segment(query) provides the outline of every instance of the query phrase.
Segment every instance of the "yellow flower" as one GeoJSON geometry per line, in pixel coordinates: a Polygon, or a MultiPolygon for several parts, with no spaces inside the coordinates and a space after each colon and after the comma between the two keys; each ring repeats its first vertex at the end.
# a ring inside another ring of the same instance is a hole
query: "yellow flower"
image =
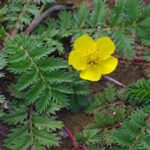
{"type": "Polygon", "coordinates": [[[88,35],[84,35],[76,39],[73,46],[74,50],[71,51],[69,55],[69,65],[72,65],[76,70],[80,71],[80,77],[83,79],[93,81],[97,81],[101,79],[102,74],[108,74],[114,71],[118,63],[118,60],[114,57],[110,55],[113,54],[115,50],[115,45],[112,40],[108,37],[102,37],[95,41],[89,36],[88,35]]]}

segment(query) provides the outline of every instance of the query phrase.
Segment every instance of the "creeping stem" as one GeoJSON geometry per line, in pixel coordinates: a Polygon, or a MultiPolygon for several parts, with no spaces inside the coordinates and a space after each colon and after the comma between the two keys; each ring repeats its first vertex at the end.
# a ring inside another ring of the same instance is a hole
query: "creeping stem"
{"type": "Polygon", "coordinates": [[[76,141],[74,136],[70,130],[69,128],[65,127],[65,130],[73,144],[75,150],[81,150],[80,147],[80,146],[76,141]]]}
{"type": "Polygon", "coordinates": [[[103,79],[104,78],[109,81],[115,84],[120,87],[125,88],[126,86],[126,85],[110,77],[106,75],[103,75],[103,79]]]}
{"type": "Polygon", "coordinates": [[[55,6],[54,6],[50,8],[46,11],[42,13],[39,17],[33,20],[29,27],[25,30],[25,34],[30,34],[41,22],[53,12],[56,11],[60,10],[64,10],[65,8],[65,6],[61,5],[57,5],[55,6]]]}

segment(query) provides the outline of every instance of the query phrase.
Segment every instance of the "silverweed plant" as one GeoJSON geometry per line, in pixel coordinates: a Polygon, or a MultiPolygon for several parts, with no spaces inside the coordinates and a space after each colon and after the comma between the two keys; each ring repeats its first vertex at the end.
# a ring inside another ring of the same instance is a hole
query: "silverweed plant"
{"type": "MultiPolygon", "coordinates": [[[[84,3],[75,8],[68,4],[59,2],[55,0],[6,0],[0,2],[0,89],[0,139],[2,139],[2,146],[7,150],[53,150],[58,148],[63,149],[59,144],[63,143],[66,133],[72,144],[68,149],[83,150],[150,150],[150,88],[149,73],[147,73],[147,78],[140,79],[132,84],[125,85],[107,75],[117,69],[121,61],[129,62],[129,61],[149,63],[150,59],[150,53],[149,49],[150,43],[150,6],[144,4],[143,0],[116,0],[111,10],[108,6],[108,0],[94,0],[90,8],[88,4],[84,3]],[[83,130],[78,132],[75,138],[71,131],[63,121],[65,115],[64,111],[71,114],[83,113],[94,118],[83,130]],[[95,91],[91,84],[98,84],[102,86],[101,90],[95,91]],[[102,80],[106,79],[116,85],[106,84],[102,80]],[[137,49],[138,46],[142,47],[142,50],[137,49]],[[3,128],[7,128],[7,133],[3,128]]],[[[132,73],[132,70],[127,71],[132,73]]]]}

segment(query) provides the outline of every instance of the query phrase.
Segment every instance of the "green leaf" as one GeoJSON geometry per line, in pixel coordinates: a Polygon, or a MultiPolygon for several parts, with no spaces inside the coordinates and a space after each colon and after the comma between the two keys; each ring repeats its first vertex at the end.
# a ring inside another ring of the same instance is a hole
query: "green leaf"
{"type": "Polygon", "coordinates": [[[31,141],[30,136],[26,136],[22,137],[15,142],[15,145],[12,145],[11,149],[14,150],[14,149],[17,150],[25,150],[29,148],[32,144],[31,141]],[[16,145],[16,143],[17,143],[17,144],[16,145]]]}
{"type": "Polygon", "coordinates": [[[26,59],[27,60],[22,60],[18,63],[19,62],[15,62],[11,64],[10,63],[9,70],[13,73],[22,73],[26,71],[30,68],[31,64],[31,62],[30,61],[26,59]]]}
{"type": "Polygon", "coordinates": [[[30,89],[27,93],[25,97],[26,100],[28,104],[32,104],[33,102],[37,101],[40,96],[40,95],[43,91],[45,87],[43,82],[41,81],[38,82],[31,87],[30,88],[30,89]]]}
{"type": "Polygon", "coordinates": [[[115,30],[117,31],[114,31],[113,35],[115,40],[117,44],[117,51],[122,54],[125,58],[129,58],[128,59],[133,57],[134,56],[133,45],[133,41],[130,36],[126,33],[119,31],[115,30]]]}
{"type": "Polygon", "coordinates": [[[57,2],[54,0],[38,0],[39,5],[41,3],[45,4],[57,2]]]}
{"type": "Polygon", "coordinates": [[[58,58],[51,58],[53,57],[45,59],[39,60],[37,62],[37,66],[42,70],[46,71],[51,70],[55,70],[63,68],[68,68],[68,66],[66,62],[67,61],[62,60],[64,59],[58,58]]]}
{"type": "Polygon", "coordinates": [[[33,121],[35,126],[40,129],[49,129],[53,130],[60,129],[63,127],[63,123],[60,121],[53,120],[47,117],[37,116],[39,117],[34,117],[33,121]]]}
{"type": "Polygon", "coordinates": [[[28,134],[28,128],[27,126],[23,126],[20,128],[16,128],[11,130],[11,133],[8,134],[8,138],[6,139],[5,139],[4,143],[5,141],[5,146],[11,150],[25,150],[29,148],[30,145],[31,147],[32,142],[31,144],[30,136],[28,134]]]}
{"type": "Polygon", "coordinates": [[[139,22],[138,21],[138,25],[146,28],[149,28],[150,26],[149,21],[150,23],[150,17],[146,17],[148,18],[145,18],[139,22]]]}
{"type": "Polygon", "coordinates": [[[74,23],[75,28],[78,28],[76,29],[81,28],[86,25],[86,24],[88,20],[88,16],[89,12],[88,13],[88,8],[87,4],[83,3],[85,4],[80,5],[80,6],[77,13],[75,14],[74,18],[75,22],[74,20],[75,25],[74,23]]]}
{"type": "Polygon", "coordinates": [[[116,97],[117,92],[116,94],[116,88],[110,84],[109,84],[107,88],[105,88],[104,93],[103,93],[105,101],[109,102],[113,101],[116,97]],[[108,93],[109,93],[109,94],[108,95],[108,93]]]}
{"type": "Polygon", "coordinates": [[[44,72],[43,74],[44,78],[50,82],[51,83],[61,83],[66,82],[64,83],[71,82],[72,82],[73,79],[68,75],[69,74],[63,71],[52,71],[50,72],[44,72]]]}
{"type": "Polygon", "coordinates": [[[134,111],[133,112],[130,117],[131,118],[124,121],[119,129],[112,132],[112,138],[114,141],[113,143],[117,145],[122,148],[137,150],[149,150],[146,148],[150,143],[148,139],[147,141],[147,137],[150,136],[145,131],[150,129],[150,124],[144,120],[149,116],[149,107],[145,107],[145,108],[138,109],[134,111]],[[148,113],[147,111],[148,109],[148,113]]]}
{"type": "Polygon", "coordinates": [[[141,40],[144,45],[150,46],[150,38],[149,40],[150,28],[149,27],[145,27],[139,26],[136,28],[136,33],[137,37],[141,40]]]}
{"type": "Polygon", "coordinates": [[[7,7],[9,11],[7,11],[7,19],[8,25],[6,27],[10,29],[16,28],[22,30],[23,30],[26,25],[30,24],[32,20],[31,17],[31,15],[33,19],[34,18],[38,16],[39,16],[40,12],[40,10],[41,6],[40,8],[34,1],[14,0],[10,2],[7,6],[7,7]]]}
{"type": "MultiPolygon", "coordinates": [[[[3,27],[1,27],[0,30],[0,42],[3,42],[5,39],[7,35],[7,34],[3,27]]],[[[1,7],[1,9],[2,9],[2,8],[1,7]]]]}
{"type": "Polygon", "coordinates": [[[105,150],[105,148],[101,146],[100,147],[96,146],[93,144],[94,145],[90,144],[90,146],[89,150],[105,150]]]}
{"type": "Polygon", "coordinates": [[[126,0],[121,0],[117,1],[115,5],[112,9],[110,16],[110,21],[109,22],[111,26],[115,26],[124,22],[125,20],[124,14],[125,4],[126,0]]]}
{"type": "Polygon", "coordinates": [[[19,63],[21,63],[19,62],[26,58],[25,52],[20,50],[20,52],[19,50],[16,54],[12,55],[9,56],[9,63],[16,63],[14,62],[19,63]]]}
{"type": "Polygon", "coordinates": [[[60,12],[59,16],[60,22],[59,20],[61,28],[67,30],[67,29],[71,29],[73,24],[72,23],[72,17],[71,13],[66,11],[61,11],[63,12],[60,12]]]}
{"type": "Polygon", "coordinates": [[[142,79],[144,80],[139,80],[135,83],[133,83],[130,85],[129,85],[124,94],[125,94],[125,97],[128,102],[135,104],[148,104],[150,101],[150,81],[148,80],[146,80],[142,79]]]}
{"type": "Polygon", "coordinates": [[[53,97],[54,102],[55,102],[63,107],[67,107],[69,104],[68,100],[69,102],[69,100],[67,96],[67,95],[64,94],[58,91],[54,90],[52,91],[51,92],[51,93],[53,97]]]}
{"type": "Polygon", "coordinates": [[[45,91],[44,93],[43,91],[43,95],[41,95],[36,104],[37,111],[40,113],[41,113],[46,110],[47,106],[48,108],[51,102],[51,100],[50,102],[51,97],[49,93],[49,91],[45,91]]]}
{"type": "Polygon", "coordinates": [[[126,0],[125,11],[127,20],[129,23],[133,23],[136,19],[137,21],[140,16],[141,16],[142,4],[141,0],[131,0],[133,1],[129,0],[126,0]]]}
{"type": "Polygon", "coordinates": [[[94,27],[98,27],[96,26],[105,24],[106,18],[107,7],[106,4],[106,0],[95,0],[94,5],[94,7],[92,13],[90,17],[90,21],[89,21],[91,26],[94,27]]]}
{"type": "MultiPolygon", "coordinates": [[[[1,72],[1,68],[2,70],[6,65],[7,63],[5,58],[5,54],[2,52],[0,52],[0,61],[1,59],[0,64],[0,70],[1,72]]],[[[0,78],[4,76],[4,74],[0,72],[0,76],[0,78]]]]}
{"type": "Polygon", "coordinates": [[[35,5],[29,5],[26,9],[26,11],[30,13],[36,17],[38,17],[40,15],[40,11],[39,10],[35,5]]]}
{"type": "Polygon", "coordinates": [[[86,84],[85,83],[81,83],[79,84],[75,83],[74,85],[73,83],[73,90],[75,94],[80,95],[85,95],[89,94],[89,90],[86,84]]]}
{"type": "Polygon", "coordinates": [[[47,106],[46,113],[48,115],[55,115],[57,111],[59,111],[62,107],[62,106],[57,104],[53,102],[52,101],[48,107],[47,106]]]}
{"type": "Polygon", "coordinates": [[[27,117],[28,113],[27,115],[28,110],[26,106],[22,105],[23,106],[20,106],[13,111],[11,111],[11,113],[5,115],[4,118],[5,116],[4,122],[8,123],[6,124],[11,124],[15,125],[19,123],[22,123],[26,118],[27,120],[27,117]]]}
{"type": "Polygon", "coordinates": [[[39,47],[41,48],[32,49],[34,50],[30,51],[29,52],[30,57],[37,59],[39,59],[43,57],[48,55],[49,54],[50,54],[55,50],[51,48],[53,47],[43,47],[45,48],[39,47]]]}
{"type": "Polygon", "coordinates": [[[30,85],[36,80],[37,76],[37,72],[33,70],[33,71],[26,72],[22,77],[21,75],[21,77],[18,81],[17,87],[19,91],[21,91],[28,87],[30,85]]]}
{"type": "Polygon", "coordinates": [[[143,53],[144,57],[147,61],[150,61],[150,52],[148,51],[147,51],[143,53]]]}
{"type": "Polygon", "coordinates": [[[50,85],[52,86],[52,90],[55,91],[56,91],[67,94],[73,94],[74,93],[72,88],[69,86],[64,85],[60,84],[52,84],[54,85],[50,85]]]}
{"type": "Polygon", "coordinates": [[[78,141],[79,141],[83,144],[97,144],[95,143],[99,142],[100,138],[98,136],[98,130],[94,129],[89,129],[85,130],[81,133],[77,134],[77,137],[76,137],[78,141]]]}
{"type": "Polygon", "coordinates": [[[0,95],[0,104],[4,103],[5,101],[5,97],[2,95],[0,95]]]}
{"type": "Polygon", "coordinates": [[[37,141],[37,143],[41,144],[39,145],[44,145],[48,147],[51,146],[57,145],[59,140],[59,139],[56,134],[52,133],[48,133],[47,131],[39,130],[35,130],[34,133],[35,133],[35,137],[37,141]]]}

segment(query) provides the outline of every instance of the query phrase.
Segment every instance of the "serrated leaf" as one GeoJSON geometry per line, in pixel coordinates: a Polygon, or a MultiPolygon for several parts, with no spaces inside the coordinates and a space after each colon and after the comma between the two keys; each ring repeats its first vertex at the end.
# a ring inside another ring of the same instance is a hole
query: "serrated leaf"
{"type": "Polygon", "coordinates": [[[71,12],[63,11],[59,14],[60,22],[61,29],[62,28],[66,30],[72,28],[72,17],[71,12]]]}
{"type": "Polygon", "coordinates": [[[9,67],[9,70],[14,73],[22,73],[28,70],[31,64],[32,63],[28,60],[23,60],[18,63],[18,62],[11,63],[9,67]]]}
{"type": "Polygon", "coordinates": [[[111,26],[114,26],[118,24],[123,23],[123,21],[125,21],[124,13],[125,5],[126,0],[120,0],[118,1],[117,1],[115,5],[112,9],[112,11],[110,17],[110,21],[109,21],[111,26]]]}
{"type": "Polygon", "coordinates": [[[35,133],[35,137],[39,144],[44,145],[50,147],[48,146],[53,146],[58,144],[59,139],[56,134],[52,133],[48,133],[47,131],[39,130],[35,130],[34,133],[35,133]]]}
{"type": "Polygon", "coordinates": [[[9,56],[9,63],[11,63],[18,62],[18,64],[21,60],[25,59],[26,56],[24,52],[20,50],[20,52],[19,50],[16,54],[12,55],[9,56]]]}
{"type": "Polygon", "coordinates": [[[11,149],[14,150],[14,149],[17,150],[25,150],[29,148],[32,144],[30,137],[31,136],[23,136],[25,137],[21,137],[19,140],[18,138],[14,145],[12,145],[11,149]]]}
{"type": "Polygon", "coordinates": [[[50,101],[51,97],[48,91],[45,91],[42,96],[41,95],[38,101],[37,100],[36,107],[38,112],[41,113],[46,110],[47,106],[48,108],[50,104],[50,101]]]}
{"type": "Polygon", "coordinates": [[[89,12],[88,13],[88,8],[87,4],[83,3],[85,4],[80,5],[79,10],[78,8],[78,13],[76,13],[74,17],[75,21],[75,25],[74,23],[75,28],[77,28],[77,29],[82,27],[86,24],[88,20],[88,16],[89,12]]]}
{"type": "Polygon", "coordinates": [[[62,107],[62,106],[57,104],[53,102],[51,102],[49,106],[50,107],[47,107],[46,111],[45,111],[47,115],[55,115],[57,111],[59,111],[62,107]]]}
{"type": "Polygon", "coordinates": [[[27,11],[36,17],[39,16],[40,12],[38,8],[34,5],[30,5],[26,8],[26,12],[27,11]]]}
{"type": "Polygon", "coordinates": [[[52,84],[51,87],[52,85],[52,90],[55,91],[56,91],[67,94],[73,94],[74,93],[72,88],[69,86],[68,86],[61,84],[52,84]]]}
{"type": "Polygon", "coordinates": [[[13,111],[9,114],[6,114],[5,117],[4,122],[8,123],[6,124],[11,124],[15,125],[19,123],[21,123],[26,119],[28,114],[27,113],[28,111],[26,106],[20,106],[20,107],[15,109],[15,111],[13,111]]]}
{"type": "Polygon", "coordinates": [[[43,59],[38,61],[37,64],[37,65],[40,69],[45,71],[50,70],[55,70],[63,68],[68,68],[68,64],[66,63],[67,62],[62,59],[58,58],[49,58],[47,59],[43,59]]]}
{"type": "Polygon", "coordinates": [[[73,84],[73,89],[74,93],[78,94],[79,95],[87,95],[89,92],[88,88],[83,84],[75,84],[74,86],[73,84]]]}
{"type": "Polygon", "coordinates": [[[63,71],[52,71],[50,72],[44,72],[43,75],[45,78],[46,79],[51,83],[61,83],[66,82],[64,83],[71,82],[72,82],[73,79],[68,75],[69,74],[63,71]]]}
{"type": "Polygon", "coordinates": [[[129,35],[120,31],[118,31],[116,30],[113,35],[114,35],[114,38],[117,44],[117,51],[122,54],[125,58],[129,58],[128,59],[133,57],[134,56],[133,45],[133,41],[129,35]]]}
{"type": "Polygon", "coordinates": [[[77,140],[78,140],[83,144],[97,144],[95,143],[99,142],[100,138],[98,136],[98,130],[94,129],[89,129],[85,130],[81,133],[77,134],[77,140]]]}
{"type": "Polygon", "coordinates": [[[148,104],[150,101],[150,90],[149,92],[150,86],[150,81],[148,80],[139,80],[135,83],[133,83],[130,85],[128,87],[125,91],[124,95],[125,95],[126,100],[130,102],[130,103],[137,104],[135,103],[140,104],[148,104]]]}
{"type": "Polygon", "coordinates": [[[91,18],[90,21],[90,25],[93,27],[98,27],[96,26],[101,25],[105,23],[106,19],[106,13],[107,9],[106,2],[105,0],[95,0],[94,5],[93,11],[90,18],[91,18]]]}
{"type": "Polygon", "coordinates": [[[0,69],[3,69],[7,63],[5,58],[5,54],[2,52],[0,52],[0,61],[1,59],[0,64],[0,69]]]}
{"type": "Polygon", "coordinates": [[[68,100],[69,102],[69,100],[67,96],[67,95],[64,94],[59,92],[59,91],[54,90],[52,91],[51,92],[51,93],[53,97],[53,101],[62,106],[63,107],[67,107],[69,104],[68,100]]]}
{"type": "Polygon", "coordinates": [[[35,117],[33,120],[35,126],[40,129],[49,129],[53,130],[60,129],[63,127],[63,123],[60,121],[53,120],[47,117],[35,117]]]}
{"type": "Polygon", "coordinates": [[[19,145],[19,142],[16,141],[18,141],[25,136],[29,135],[28,134],[28,127],[26,126],[22,126],[22,128],[17,128],[11,129],[11,132],[7,135],[9,136],[5,139],[4,143],[5,141],[5,146],[10,149],[14,150],[13,147],[15,145],[19,145]]]}
{"type": "Polygon", "coordinates": [[[36,80],[37,76],[37,72],[33,70],[34,71],[26,72],[18,81],[17,87],[19,91],[21,91],[28,87],[30,85],[36,80]]]}
{"type": "Polygon", "coordinates": [[[128,22],[131,23],[136,20],[138,20],[139,16],[140,18],[142,8],[142,4],[141,0],[131,0],[133,1],[129,0],[126,0],[126,4],[124,10],[125,8],[126,17],[128,22]]]}
{"type": "Polygon", "coordinates": [[[146,27],[138,26],[136,29],[136,33],[137,37],[141,40],[144,45],[150,46],[150,37],[149,39],[150,32],[150,28],[148,27],[144,28],[146,27]]]}
{"type": "Polygon", "coordinates": [[[29,51],[30,58],[31,57],[36,59],[40,59],[42,57],[46,56],[54,51],[55,50],[50,47],[43,48],[41,47],[42,48],[37,48],[33,50],[29,51]]]}
{"type": "Polygon", "coordinates": [[[0,95],[0,104],[4,103],[5,102],[5,98],[4,95],[0,95]]]}
{"type": "Polygon", "coordinates": [[[32,86],[28,92],[27,93],[25,97],[26,100],[28,104],[31,104],[37,100],[40,96],[40,95],[43,91],[45,87],[44,83],[41,81],[38,82],[32,86]]]}
{"type": "Polygon", "coordinates": [[[150,52],[148,51],[147,51],[143,53],[144,57],[147,61],[150,61],[150,52]]]}
{"type": "Polygon", "coordinates": [[[150,23],[149,25],[150,21],[150,17],[148,17],[138,22],[138,25],[146,28],[150,28],[150,23]]]}

